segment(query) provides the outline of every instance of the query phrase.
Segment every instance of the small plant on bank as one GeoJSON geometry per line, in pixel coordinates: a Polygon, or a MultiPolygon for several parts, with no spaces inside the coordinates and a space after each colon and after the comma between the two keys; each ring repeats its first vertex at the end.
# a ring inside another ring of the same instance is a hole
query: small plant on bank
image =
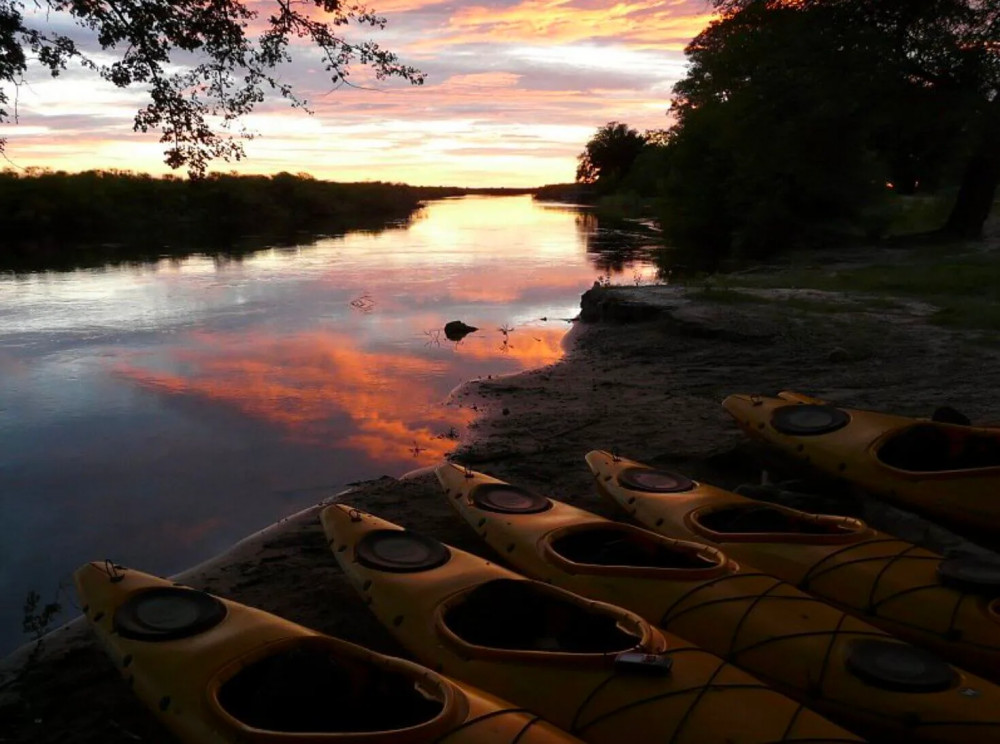
{"type": "Polygon", "coordinates": [[[41,607],[41,596],[33,590],[27,594],[23,608],[22,629],[25,634],[30,634],[36,643],[29,657],[27,666],[32,665],[40,655],[43,647],[43,639],[53,621],[63,611],[60,602],[50,602],[41,607]]]}
{"type": "Polygon", "coordinates": [[[503,337],[499,350],[504,353],[508,352],[513,346],[510,342],[509,335],[514,329],[514,327],[504,324],[498,329],[503,337]]]}
{"type": "Polygon", "coordinates": [[[47,603],[40,610],[41,597],[37,592],[31,591],[27,594],[23,608],[24,614],[22,621],[22,629],[25,634],[31,634],[34,640],[40,640],[46,633],[52,621],[62,610],[60,603],[56,602],[47,603]]]}

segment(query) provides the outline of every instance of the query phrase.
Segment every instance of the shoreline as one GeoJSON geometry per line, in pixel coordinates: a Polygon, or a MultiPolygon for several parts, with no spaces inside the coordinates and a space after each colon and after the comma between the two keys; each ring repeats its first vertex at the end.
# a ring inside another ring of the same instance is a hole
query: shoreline
{"type": "MultiPolygon", "coordinates": [[[[714,302],[684,287],[645,286],[594,289],[583,295],[583,318],[565,336],[566,355],[552,365],[520,373],[470,381],[453,390],[448,404],[473,397],[483,403],[469,438],[461,442],[452,459],[502,479],[610,516],[617,516],[597,498],[583,455],[599,447],[728,488],[789,475],[768,463],[758,447],[746,440],[719,405],[727,393],[799,390],[851,406],[927,416],[937,405],[953,405],[976,421],[1000,421],[1000,401],[982,395],[1000,383],[1000,348],[978,344],[962,331],[930,325],[920,307],[874,310],[846,302],[841,310],[819,313],[766,303],[747,305],[714,302]]],[[[360,483],[239,541],[223,553],[175,576],[185,583],[279,615],[306,626],[384,652],[406,656],[369,613],[341,573],[325,542],[317,515],[324,504],[340,500],[476,554],[490,556],[486,546],[450,511],[431,472],[416,471],[398,479],[386,477],[360,483]]],[[[0,742],[61,742],[80,737],[104,742],[175,741],[131,694],[79,618],[47,634],[33,659],[33,641],[0,661],[0,742]]],[[[813,506],[857,511],[875,526],[941,550],[973,547],[969,542],[916,517],[874,501],[818,497],[813,506]]]]}

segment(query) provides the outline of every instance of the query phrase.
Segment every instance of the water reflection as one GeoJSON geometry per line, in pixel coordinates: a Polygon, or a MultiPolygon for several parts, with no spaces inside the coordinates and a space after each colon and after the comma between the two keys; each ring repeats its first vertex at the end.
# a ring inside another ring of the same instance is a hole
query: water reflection
{"type": "Polygon", "coordinates": [[[170,574],[224,549],[238,538],[360,479],[397,474],[435,462],[453,449],[477,413],[466,407],[441,403],[461,380],[547,365],[562,356],[560,342],[578,310],[580,294],[603,273],[652,278],[656,270],[640,247],[648,238],[618,226],[609,232],[579,210],[540,205],[525,197],[451,199],[434,202],[406,229],[320,240],[308,247],[268,249],[233,261],[196,257],[153,264],[0,278],[0,515],[0,595],[16,600],[0,607],[0,654],[19,639],[21,597],[34,588],[46,599],[80,562],[106,557],[156,573],[170,574]],[[446,339],[444,324],[457,319],[480,329],[456,342],[446,339]]]}
{"type": "Polygon", "coordinates": [[[356,449],[376,462],[395,463],[416,447],[424,460],[438,460],[454,447],[447,434],[463,430],[474,416],[468,409],[440,406],[444,394],[438,382],[448,376],[449,368],[471,361],[488,360],[502,352],[506,362],[522,369],[551,363],[560,357],[563,328],[525,328],[516,343],[510,339],[511,332],[483,333],[454,342],[417,345],[408,350],[378,351],[362,347],[363,340],[335,331],[311,331],[288,336],[232,334],[201,334],[196,348],[175,349],[160,362],[183,372],[152,369],[137,362],[120,361],[112,374],[160,397],[182,396],[213,407],[220,405],[281,428],[289,439],[307,444],[356,449]]]}
{"type": "MultiPolygon", "coordinates": [[[[604,275],[610,277],[624,272],[635,264],[641,264],[648,259],[652,250],[658,249],[661,242],[658,233],[638,222],[622,220],[614,221],[599,221],[596,215],[591,212],[580,212],[575,217],[575,224],[581,239],[594,266],[604,275]]],[[[637,266],[634,278],[642,281],[651,278],[637,266]]]]}

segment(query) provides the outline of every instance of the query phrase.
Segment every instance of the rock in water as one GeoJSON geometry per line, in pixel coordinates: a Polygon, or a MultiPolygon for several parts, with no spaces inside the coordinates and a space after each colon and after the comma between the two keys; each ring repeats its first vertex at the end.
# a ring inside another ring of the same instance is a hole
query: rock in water
{"type": "Polygon", "coordinates": [[[479,329],[466,324],[461,321],[455,320],[445,324],[444,329],[445,335],[448,340],[455,341],[459,341],[469,334],[479,329]]]}

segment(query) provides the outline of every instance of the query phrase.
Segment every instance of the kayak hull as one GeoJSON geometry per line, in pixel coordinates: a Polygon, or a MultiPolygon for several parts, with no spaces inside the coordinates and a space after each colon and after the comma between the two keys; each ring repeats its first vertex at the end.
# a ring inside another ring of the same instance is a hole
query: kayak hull
{"type": "Polygon", "coordinates": [[[929,421],[871,411],[835,408],[822,401],[789,391],[774,398],[754,395],[730,395],[722,404],[744,432],[790,457],[835,478],[846,480],[870,493],[907,508],[953,523],[978,530],[1000,530],[1000,501],[995,497],[1000,487],[1000,429],[929,421]],[[781,425],[783,420],[808,410],[827,411],[846,419],[837,429],[815,433],[781,425]]]}
{"type": "Polygon", "coordinates": [[[590,743],[668,742],[692,744],[804,741],[816,742],[856,741],[851,735],[717,657],[654,628],[633,613],[603,603],[585,599],[513,573],[469,553],[449,547],[447,561],[427,570],[396,572],[372,568],[363,551],[369,535],[402,528],[344,505],[333,505],[320,515],[338,561],[377,618],[423,663],[519,703],[590,743]],[[537,633],[548,634],[547,619],[571,610],[576,614],[568,629],[607,621],[629,635],[629,640],[580,652],[567,650],[560,642],[548,647],[533,637],[508,646],[505,635],[537,632],[525,616],[539,617],[537,633]],[[476,615],[476,623],[460,624],[460,610],[501,586],[526,599],[493,609],[476,615]],[[487,644],[476,640],[480,625],[492,625],[493,618],[502,631],[487,644]]]}
{"type": "Polygon", "coordinates": [[[845,517],[814,515],[781,506],[759,503],[734,493],[695,481],[687,491],[665,494],[642,491],[622,483],[621,475],[630,468],[643,469],[645,465],[601,451],[593,451],[586,456],[599,492],[647,527],[669,537],[701,541],[721,550],[731,558],[779,578],[902,639],[934,651],[959,666],[1000,682],[1000,616],[997,599],[1000,589],[978,589],[974,591],[948,584],[941,576],[947,572],[944,557],[876,530],[859,520],[845,517]],[[793,524],[805,525],[805,533],[731,531],[714,529],[713,517],[745,509],[750,514],[760,508],[793,524]]]}
{"type": "MultiPolygon", "coordinates": [[[[716,549],[696,542],[671,539],[611,521],[565,503],[546,499],[545,510],[502,513],[480,505],[484,489],[513,488],[496,478],[444,463],[435,470],[449,503],[484,540],[518,570],[531,577],[592,598],[622,606],[742,668],[822,714],[873,740],[941,741],[942,723],[951,721],[961,736],[953,741],[967,741],[970,704],[960,689],[984,683],[959,672],[948,689],[932,693],[880,688],[850,670],[849,659],[860,644],[894,642],[891,636],[766,574],[741,566],[716,549]]],[[[995,710],[985,698],[978,701],[980,717],[990,717],[995,710]]],[[[992,739],[1000,737],[999,718],[992,739]]]]}

